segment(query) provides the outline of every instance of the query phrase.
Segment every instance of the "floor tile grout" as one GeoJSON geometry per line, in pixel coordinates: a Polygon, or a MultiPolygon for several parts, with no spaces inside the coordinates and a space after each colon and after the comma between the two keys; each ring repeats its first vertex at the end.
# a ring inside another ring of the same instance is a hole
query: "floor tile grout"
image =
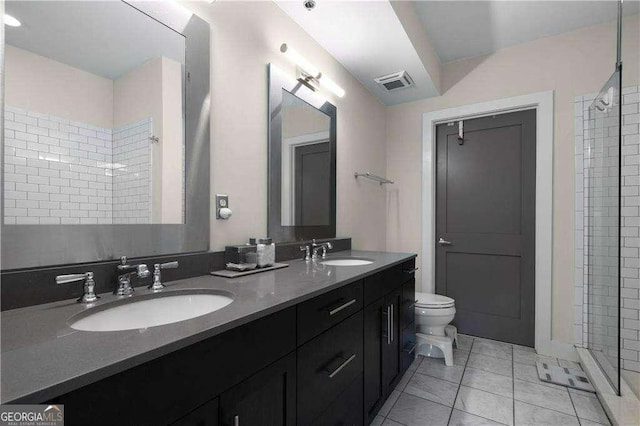
{"type": "MultiPolygon", "coordinates": [[[[471,354],[471,352],[475,343],[475,338],[472,338],[471,347],[470,345],[469,351],[469,355],[466,360],[463,369],[462,376],[455,395],[452,408],[450,413],[449,414],[449,418],[447,424],[448,425],[451,421],[451,417],[453,416],[453,412],[455,409],[455,407],[460,390],[462,386],[462,381],[464,380],[464,376],[471,354]]],[[[454,364],[455,366],[455,361],[454,364]]]]}
{"type": "MultiPolygon", "coordinates": [[[[498,357],[473,351],[476,341],[487,341],[494,342],[487,339],[478,338],[471,336],[466,336],[471,339],[471,344],[468,350],[457,348],[457,351],[469,353],[463,365],[453,363],[458,367],[462,367],[462,376],[459,382],[455,382],[420,371],[418,370],[424,362],[428,362],[427,357],[417,356],[421,358],[416,367],[410,374],[403,388],[399,390],[394,388],[400,394],[385,416],[381,416],[384,420],[388,419],[400,424],[405,425],[389,417],[389,416],[403,394],[408,395],[450,409],[447,425],[451,423],[456,402],[460,393],[462,386],[482,392],[505,398],[504,394],[499,394],[472,386],[463,385],[464,377],[468,369],[494,374],[504,377],[510,377],[502,374],[470,367],[469,362],[471,354],[475,354],[506,361],[508,361],[503,358],[498,357]],[[457,386],[456,394],[451,407],[441,403],[420,396],[405,392],[405,390],[416,373],[426,376],[438,379],[457,386]]],[[[530,364],[520,363],[515,361],[515,351],[518,351],[513,345],[509,344],[511,348],[511,369],[512,375],[510,378],[512,381],[512,417],[513,425],[517,426],[516,419],[516,401],[531,406],[554,412],[559,414],[571,416],[571,414],[517,399],[515,391],[515,368],[519,365],[533,366],[530,364]]],[[[583,419],[578,416],[577,408],[573,400],[573,396],[568,387],[563,386],[564,392],[569,394],[569,398],[572,405],[574,416],[579,424],[583,424],[583,420],[598,423],[587,419],[583,419]]],[[[550,389],[559,389],[529,380],[517,379],[523,382],[544,386],[550,389]]],[[[459,411],[484,419],[500,423],[476,414],[460,409],[459,411]]],[[[557,364],[559,365],[559,360],[555,358],[557,364]]]]}

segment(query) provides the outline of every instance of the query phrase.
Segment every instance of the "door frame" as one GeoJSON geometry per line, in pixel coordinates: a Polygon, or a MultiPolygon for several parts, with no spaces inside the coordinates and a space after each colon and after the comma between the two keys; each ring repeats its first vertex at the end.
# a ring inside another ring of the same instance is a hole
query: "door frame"
{"type": "Polygon", "coordinates": [[[577,358],[573,345],[552,339],[552,273],[553,251],[553,170],[554,120],[554,90],[455,107],[423,114],[422,169],[422,255],[421,264],[423,271],[422,290],[433,293],[435,288],[436,157],[435,129],[436,125],[456,120],[478,118],[486,116],[530,109],[536,109],[536,182],[535,265],[535,348],[538,353],[573,360],[577,358]]]}

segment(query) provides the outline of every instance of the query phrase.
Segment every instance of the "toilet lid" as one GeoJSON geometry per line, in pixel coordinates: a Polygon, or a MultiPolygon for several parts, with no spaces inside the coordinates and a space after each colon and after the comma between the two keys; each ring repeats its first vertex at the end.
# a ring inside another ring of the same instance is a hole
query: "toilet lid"
{"type": "Polygon", "coordinates": [[[428,293],[420,293],[416,292],[415,294],[417,307],[436,308],[444,308],[453,307],[455,303],[455,300],[446,296],[428,293]]]}

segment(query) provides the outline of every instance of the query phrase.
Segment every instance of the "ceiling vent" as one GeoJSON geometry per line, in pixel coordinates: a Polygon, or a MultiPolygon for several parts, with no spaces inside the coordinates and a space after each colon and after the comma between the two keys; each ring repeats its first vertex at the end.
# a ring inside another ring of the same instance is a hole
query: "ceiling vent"
{"type": "Polygon", "coordinates": [[[375,82],[382,86],[385,90],[389,92],[408,87],[413,86],[413,81],[409,75],[406,71],[402,71],[380,77],[374,79],[375,82]]]}

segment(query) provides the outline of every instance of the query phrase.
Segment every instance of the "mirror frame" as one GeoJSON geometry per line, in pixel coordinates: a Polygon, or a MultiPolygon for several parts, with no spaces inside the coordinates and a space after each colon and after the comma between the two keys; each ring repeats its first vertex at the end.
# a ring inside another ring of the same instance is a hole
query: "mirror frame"
{"type": "MultiPolygon", "coordinates": [[[[146,15],[185,37],[184,95],[185,99],[185,224],[47,225],[4,225],[4,172],[0,173],[1,229],[1,267],[3,271],[65,264],[84,263],[117,259],[123,255],[133,258],[137,257],[208,251],[210,241],[210,27],[208,23],[194,14],[186,21],[169,3],[153,2],[149,10],[141,1],[134,5],[123,1],[135,11],[146,15]]],[[[4,159],[4,130],[0,136],[1,144],[0,154],[4,159]]],[[[4,87],[2,87],[2,104],[4,108],[4,87]]],[[[1,48],[4,55],[4,43],[1,48]]]]}
{"type": "Polygon", "coordinates": [[[276,242],[287,242],[326,238],[334,238],[336,234],[336,160],[337,108],[332,104],[299,81],[288,76],[272,64],[268,64],[268,102],[269,106],[268,133],[268,235],[276,242]],[[329,139],[330,147],[330,183],[331,187],[330,202],[330,224],[319,226],[282,226],[281,217],[282,188],[281,175],[282,118],[282,90],[285,90],[304,101],[330,117],[329,139]]]}

